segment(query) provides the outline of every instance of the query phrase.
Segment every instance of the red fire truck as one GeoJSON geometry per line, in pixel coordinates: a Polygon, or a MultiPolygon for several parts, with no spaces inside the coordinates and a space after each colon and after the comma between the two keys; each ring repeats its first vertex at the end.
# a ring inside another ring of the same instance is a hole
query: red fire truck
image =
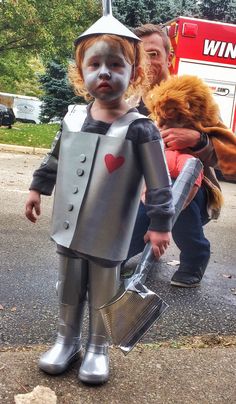
{"type": "Polygon", "coordinates": [[[171,73],[180,75],[187,74],[195,75],[200,77],[209,85],[220,108],[221,118],[223,122],[235,132],[236,130],[236,25],[185,17],[181,16],[164,24],[171,41],[174,55],[171,68],[171,73]]]}

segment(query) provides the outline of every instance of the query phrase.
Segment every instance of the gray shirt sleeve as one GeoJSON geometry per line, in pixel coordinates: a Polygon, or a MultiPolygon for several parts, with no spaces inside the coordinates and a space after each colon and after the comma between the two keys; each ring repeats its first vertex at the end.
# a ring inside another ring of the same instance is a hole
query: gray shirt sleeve
{"type": "Polygon", "coordinates": [[[62,130],[60,129],[57,133],[52,144],[51,149],[45,157],[42,162],[39,168],[35,171],[33,175],[33,179],[29,189],[34,190],[40,191],[39,192],[44,195],[51,195],[56,182],[58,160],[62,130]]]}
{"type": "Polygon", "coordinates": [[[146,201],[145,203],[147,215],[149,216],[150,220],[149,230],[163,232],[171,231],[172,227],[172,218],[174,214],[174,208],[172,198],[172,193],[171,186],[170,186],[159,189],[147,190],[146,195],[146,201]]]}

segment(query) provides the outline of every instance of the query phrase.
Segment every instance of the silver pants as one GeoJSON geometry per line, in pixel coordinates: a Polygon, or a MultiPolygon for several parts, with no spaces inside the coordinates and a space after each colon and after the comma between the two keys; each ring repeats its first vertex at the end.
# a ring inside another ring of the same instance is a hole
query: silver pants
{"type": "Polygon", "coordinates": [[[115,294],[119,285],[120,267],[106,268],[85,259],[68,257],[61,254],[59,256],[59,277],[57,286],[59,301],[59,318],[58,333],[56,341],[53,347],[40,358],[39,367],[46,372],[50,374],[58,374],[64,372],[72,362],[81,356],[81,335],[86,297],[88,292],[89,318],[89,330],[88,341],[85,355],[79,371],[79,379],[87,383],[102,383],[108,380],[109,374],[108,349],[109,342],[102,318],[98,308],[109,301],[115,294]]]}

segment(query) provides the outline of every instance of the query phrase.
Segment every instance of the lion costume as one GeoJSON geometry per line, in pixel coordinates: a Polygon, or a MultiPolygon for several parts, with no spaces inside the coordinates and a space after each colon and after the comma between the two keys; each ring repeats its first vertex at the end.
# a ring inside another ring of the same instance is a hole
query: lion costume
{"type": "MultiPolygon", "coordinates": [[[[179,127],[191,128],[207,134],[212,140],[218,161],[218,165],[225,178],[229,180],[236,180],[236,135],[221,122],[219,108],[214,99],[210,88],[199,78],[195,76],[184,75],[182,76],[171,76],[159,85],[150,90],[145,99],[145,104],[151,113],[151,117],[156,120],[159,127],[165,126],[166,128],[179,127]]],[[[222,195],[218,188],[210,182],[208,178],[204,177],[204,183],[209,191],[210,204],[212,208],[220,208],[223,201],[222,195]]]]}
{"type": "Polygon", "coordinates": [[[181,127],[192,128],[208,134],[212,139],[217,156],[219,167],[226,179],[236,178],[236,135],[221,122],[219,108],[214,100],[210,88],[199,78],[195,76],[183,75],[185,76],[172,76],[166,81],[161,83],[160,86],[155,86],[149,93],[145,102],[153,118],[157,121],[159,126],[174,127],[178,126],[181,127]]]}

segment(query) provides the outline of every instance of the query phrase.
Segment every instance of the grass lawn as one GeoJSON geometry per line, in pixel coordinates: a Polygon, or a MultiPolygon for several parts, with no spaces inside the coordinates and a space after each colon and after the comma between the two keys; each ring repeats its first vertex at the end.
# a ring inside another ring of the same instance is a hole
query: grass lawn
{"type": "Polygon", "coordinates": [[[7,127],[0,127],[0,143],[5,144],[12,144],[24,146],[28,146],[46,148],[50,148],[52,142],[59,128],[59,124],[36,124],[16,122],[12,127],[12,129],[8,129],[7,127]]]}

